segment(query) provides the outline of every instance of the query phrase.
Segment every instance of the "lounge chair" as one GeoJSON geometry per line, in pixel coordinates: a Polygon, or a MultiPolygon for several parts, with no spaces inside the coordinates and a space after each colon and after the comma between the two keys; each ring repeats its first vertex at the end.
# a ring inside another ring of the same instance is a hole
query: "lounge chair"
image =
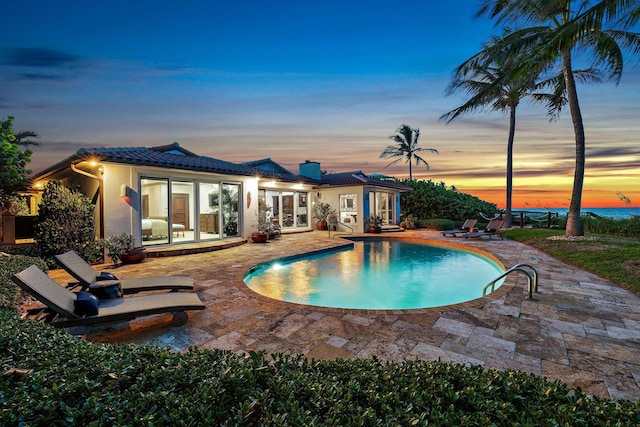
{"type": "Polygon", "coordinates": [[[130,320],[142,316],[163,313],[174,313],[172,323],[176,326],[184,325],[188,319],[187,310],[202,310],[206,307],[195,293],[167,293],[107,300],[101,300],[98,307],[98,315],[83,316],[75,312],[75,302],[77,294],[58,284],[36,266],[34,265],[14,275],[13,280],[21,288],[35,297],[47,306],[49,310],[45,319],[57,327],[63,327],[91,325],[130,320]]]}
{"type": "Polygon", "coordinates": [[[465,238],[480,238],[487,237],[490,239],[497,234],[502,240],[502,236],[498,234],[499,231],[503,224],[503,220],[497,219],[493,219],[495,220],[491,220],[484,230],[482,230],[475,232],[463,234],[465,238]]]}
{"type": "Polygon", "coordinates": [[[99,273],[78,255],[73,251],[69,251],[63,254],[55,255],[56,262],[77,280],[79,281],[83,289],[87,289],[91,285],[102,280],[119,280],[123,293],[127,294],[136,293],[141,291],[160,290],[168,289],[173,290],[193,290],[193,278],[188,276],[162,276],[148,277],[124,279],[118,278],[108,273],[99,273]]]}
{"type": "Polygon", "coordinates": [[[461,227],[457,229],[447,230],[441,232],[443,236],[451,235],[456,238],[458,234],[464,234],[470,232],[471,229],[475,226],[478,221],[477,219],[467,219],[461,227]]]}

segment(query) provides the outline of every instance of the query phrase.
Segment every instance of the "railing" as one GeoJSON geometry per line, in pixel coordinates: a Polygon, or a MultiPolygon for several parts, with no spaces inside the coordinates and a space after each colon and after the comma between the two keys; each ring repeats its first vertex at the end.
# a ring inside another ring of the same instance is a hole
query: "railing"
{"type": "Polygon", "coordinates": [[[482,295],[485,296],[489,287],[490,287],[492,293],[495,289],[495,283],[509,274],[513,272],[521,272],[525,274],[527,278],[528,284],[528,293],[529,299],[533,299],[533,292],[538,293],[538,275],[537,271],[533,266],[524,263],[520,263],[512,267],[506,271],[501,275],[484,286],[482,295]]]}
{"type": "Polygon", "coordinates": [[[328,226],[329,237],[334,238],[339,235],[351,235],[353,234],[355,230],[350,226],[344,223],[340,222],[337,222],[333,223],[329,223],[328,226]],[[341,225],[349,229],[350,229],[350,233],[343,232],[339,232],[337,228],[338,228],[338,225],[341,225]],[[335,227],[335,229],[336,233],[340,233],[342,234],[334,234],[333,237],[331,236],[331,232],[333,227],[335,227]]]}

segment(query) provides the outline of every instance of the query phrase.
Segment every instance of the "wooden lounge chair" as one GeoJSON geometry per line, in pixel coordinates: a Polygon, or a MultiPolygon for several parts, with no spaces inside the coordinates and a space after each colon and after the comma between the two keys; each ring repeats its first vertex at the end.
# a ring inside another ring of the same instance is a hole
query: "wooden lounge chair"
{"type": "Polygon", "coordinates": [[[168,289],[173,290],[193,290],[193,278],[188,276],[160,276],[125,279],[118,278],[108,273],[100,273],[73,251],[69,251],[63,254],[55,255],[56,262],[68,272],[72,276],[79,281],[83,289],[87,289],[91,285],[102,280],[119,280],[123,293],[127,294],[136,293],[141,291],[160,290],[168,289]]]}
{"type": "Polygon", "coordinates": [[[480,238],[487,237],[490,239],[494,236],[499,236],[502,240],[502,236],[498,233],[503,224],[503,220],[497,219],[493,219],[495,220],[491,220],[484,230],[477,231],[477,232],[463,234],[465,238],[480,238]]]}
{"type": "Polygon", "coordinates": [[[456,238],[458,234],[464,234],[469,232],[475,226],[478,221],[477,219],[467,219],[461,227],[457,229],[447,230],[441,232],[443,236],[451,235],[456,238]]]}
{"type": "Polygon", "coordinates": [[[63,327],[92,325],[129,320],[142,316],[164,313],[174,313],[172,321],[173,325],[178,326],[184,325],[188,319],[187,310],[202,310],[206,307],[195,293],[169,293],[157,294],[135,297],[120,298],[109,300],[101,300],[98,309],[98,315],[82,316],[75,312],[75,302],[77,294],[58,284],[36,266],[34,265],[14,275],[13,280],[21,288],[35,297],[47,306],[50,311],[46,315],[45,319],[57,327],[63,327]]]}

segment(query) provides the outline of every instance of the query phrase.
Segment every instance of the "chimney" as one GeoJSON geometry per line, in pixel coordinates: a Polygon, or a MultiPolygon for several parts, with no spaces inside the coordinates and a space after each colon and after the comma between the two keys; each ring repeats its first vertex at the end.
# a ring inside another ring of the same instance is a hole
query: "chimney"
{"type": "Polygon", "coordinates": [[[313,162],[309,160],[305,160],[305,162],[299,164],[299,174],[303,176],[311,178],[317,180],[321,179],[320,162],[313,162]]]}

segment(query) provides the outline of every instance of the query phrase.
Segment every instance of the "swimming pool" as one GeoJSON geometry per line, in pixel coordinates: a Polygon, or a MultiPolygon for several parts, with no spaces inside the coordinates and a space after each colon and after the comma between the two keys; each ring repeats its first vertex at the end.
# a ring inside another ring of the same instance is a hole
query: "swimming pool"
{"type": "MultiPolygon", "coordinates": [[[[361,241],[355,241],[353,247],[294,259],[276,260],[256,266],[245,274],[245,283],[250,289],[266,297],[289,302],[317,306],[352,309],[411,309],[443,306],[462,302],[481,297],[483,286],[504,272],[496,262],[475,252],[448,246],[436,245],[398,239],[365,239],[361,241]]],[[[496,284],[496,288],[502,284],[502,280],[496,284]]]]}

